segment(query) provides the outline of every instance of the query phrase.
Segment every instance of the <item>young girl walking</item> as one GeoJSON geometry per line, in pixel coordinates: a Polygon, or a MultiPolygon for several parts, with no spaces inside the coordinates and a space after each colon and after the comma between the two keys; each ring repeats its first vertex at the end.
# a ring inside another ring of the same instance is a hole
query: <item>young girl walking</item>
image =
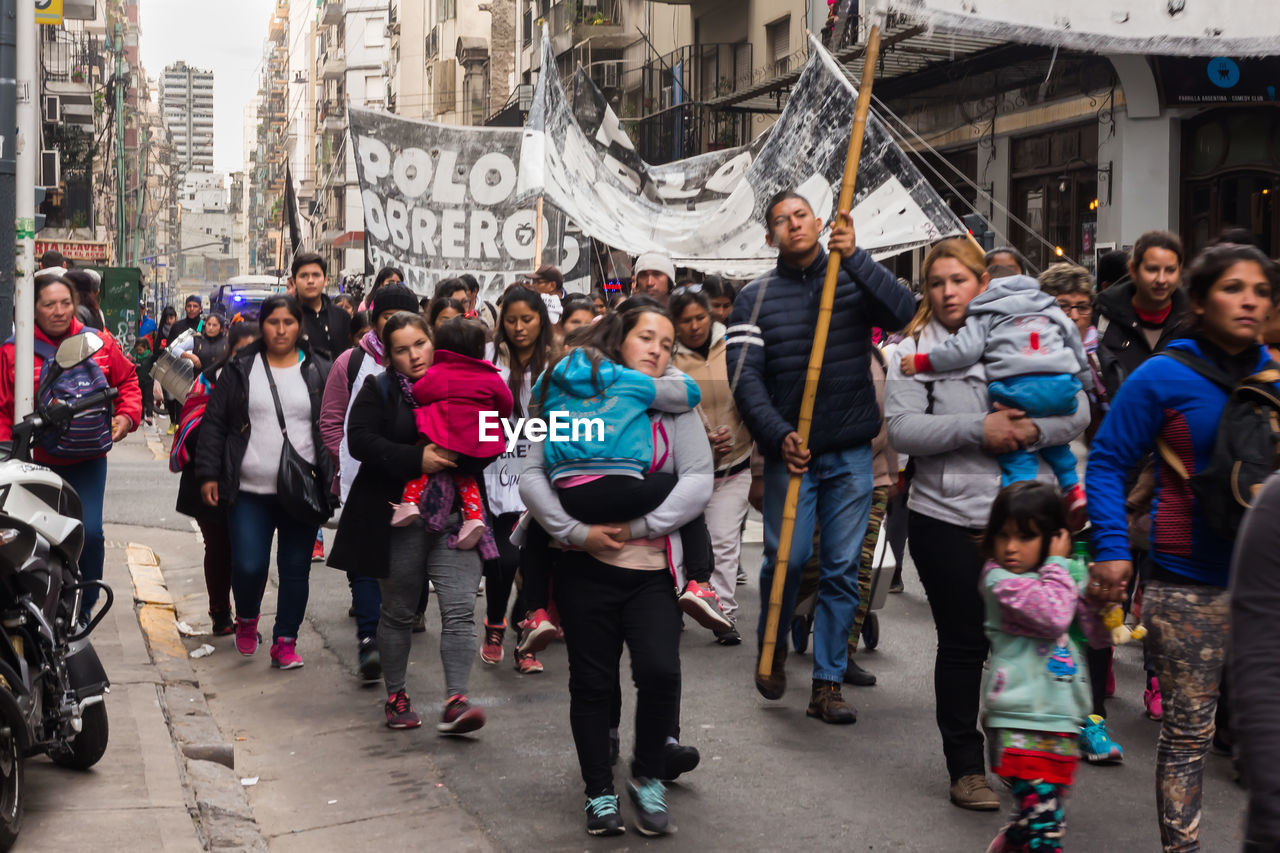
{"type": "MultiPolygon", "coordinates": [[[[455,462],[464,457],[470,460],[496,459],[506,448],[498,420],[511,416],[513,396],[494,366],[483,359],[486,335],[481,324],[458,317],[441,324],[435,331],[433,366],[407,390],[406,397],[417,403],[414,413],[423,444],[433,443],[452,454],[455,462]],[[493,425],[486,434],[481,428],[484,417],[493,425]]],[[[456,472],[449,475],[423,475],[408,482],[391,518],[392,526],[406,526],[421,518],[432,532],[442,532],[456,493],[460,499],[462,520],[449,545],[463,551],[480,545],[485,558],[496,557],[496,549],[490,541],[486,549],[481,540],[490,532],[485,523],[485,511],[475,476],[456,472]]]]}
{"type": "Polygon", "coordinates": [[[1072,783],[1077,762],[1079,731],[1091,707],[1089,681],[1083,652],[1067,632],[1075,621],[1093,646],[1105,646],[1110,640],[1097,615],[1085,601],[1069,567],[1071,542],[1061,498],[1051,485],[1024,480],[1002,489],[994,503],[981,548],[988,559],[980,578],[985,610],[984,628],[991,645],[991,661],[983,680],[984,714],[993,771],[1008,782],[1016,801],[1011,820],[992,841],[987,853],[1060,853],[1064,831],[1064,798],[1072,783]]]}

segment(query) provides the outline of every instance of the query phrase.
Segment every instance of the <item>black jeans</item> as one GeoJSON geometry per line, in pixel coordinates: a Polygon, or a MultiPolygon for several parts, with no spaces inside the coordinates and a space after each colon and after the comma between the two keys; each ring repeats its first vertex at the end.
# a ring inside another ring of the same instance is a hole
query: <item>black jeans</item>
{"type": "MultiPolygon", "coordinates": [[[[519,517],[519,513],[505,513],[492,518],[492,530],[499,557],[484,562],[486,613],[487,624],[496,626],[502,624],[516,575],[521,563],[520,550],[510,542],[510,534],[519,517]]],[[[521,595],[517,593],[515,605],[511,610],[513,622],[523,618],[521,595]]]]}
{"type": "Polygon", "coordinates": [[[668,572],[624,569],[605,564],[582,552],[564,552],[552,562],[554,596],[564,626],[570,673],[570,721],[588,798],[614,792],[609,733],[623,644],[629,649],[633,680],[637,689],[635,750],[631,768],[632,776],[656,779],[662,776],[664,744],[678,721],[681,684],[679,650],[682,617],[668,572]]]}
{"type": "MultiPolygon", "coordinates": [[[[603,524],[637,518],[653,511],[664,501],[676,484],[676,474],[660,473],[647,473],[643,479],[617,475],[604,476],[587,483],[559,490],[561,505],[570,516],[585,524],[603,524]]],[[[530,610],[545,608],[548,598],[546,583],[550,538],[537,522],[531,519],[520,567],[524,586],[524,597],[530,610]]],[[[681,539],[686,579],[708,584],[715,564],[710,538],[703,514],[699,515],[678,530],[681,539]]]]}
{"type": "Polygon", "coordinates": [[[945,523],[911,511],[908,520],[910,552],[925,590],[934,620],[938,639],[934,676],[936,715],[948,771],[953,782],[963,776],[985,773],[984,737],[978,726],[982,675],[989,645],[983,629],[984,607],[979,590],[979,578],[984,561],[978,549],[980,531],[945,523]]]}

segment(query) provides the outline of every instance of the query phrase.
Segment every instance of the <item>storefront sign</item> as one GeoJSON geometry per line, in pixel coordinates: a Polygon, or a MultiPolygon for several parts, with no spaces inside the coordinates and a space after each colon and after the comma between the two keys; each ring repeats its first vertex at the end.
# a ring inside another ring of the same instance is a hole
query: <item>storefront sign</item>
{"type": "Polygon", "coordinates": [[[34,253],[37,258],[45,252],[51,250],[58,252],[68,259],[79,262],[86,262],[105,263],[109,258],[109,251],[107,243],[94,241],[58,240],[36,240],[34,253]]]}
{"type": "Polygon", "coordinates": [[[1280,57],[1240,58],[1219,56],[1190,58],[1161,58],[1156,60],[1163,102],[1167,106],[1194,105],[1274,103],[1280,98],[1280,57]]]}

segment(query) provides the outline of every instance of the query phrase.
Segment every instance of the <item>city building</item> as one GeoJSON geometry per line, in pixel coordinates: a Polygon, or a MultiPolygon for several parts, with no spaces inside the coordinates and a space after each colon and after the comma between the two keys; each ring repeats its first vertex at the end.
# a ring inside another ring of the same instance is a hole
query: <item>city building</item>
{"type": "Polygon", "coordinates": [[[214,72],[189,67],[184,61],[165,67],[160,83],[159,101],[165,124],[169,130],[173,141],[176,163],[180,173],[195,171],[211,171],[213,167],[213,148],[214,72]]]}

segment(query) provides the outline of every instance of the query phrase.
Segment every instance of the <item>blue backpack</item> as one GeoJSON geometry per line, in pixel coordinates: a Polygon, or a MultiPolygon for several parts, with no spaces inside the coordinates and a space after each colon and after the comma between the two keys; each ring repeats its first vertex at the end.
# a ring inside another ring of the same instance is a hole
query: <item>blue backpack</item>
{"type": "MultiPolygon", "coordinates": [[[[107,404],[78,414],[60,430],[46,432],[39,440],[39,446],[50,455],[66,460],[84,460],[100,457],[112,448],[112,406],[107,404]]],[[[39,393],[37,403],[42,409],[56,400],[68,402],[105,390],[111,384],[94,358],[88,360],[64,372],[48,387],[39,393]]],[[[54,361],[56,350],[51,344],[37,338],[34,342],[34,351],[43,361],[37,387],[43,382],[54,361]]]]}

